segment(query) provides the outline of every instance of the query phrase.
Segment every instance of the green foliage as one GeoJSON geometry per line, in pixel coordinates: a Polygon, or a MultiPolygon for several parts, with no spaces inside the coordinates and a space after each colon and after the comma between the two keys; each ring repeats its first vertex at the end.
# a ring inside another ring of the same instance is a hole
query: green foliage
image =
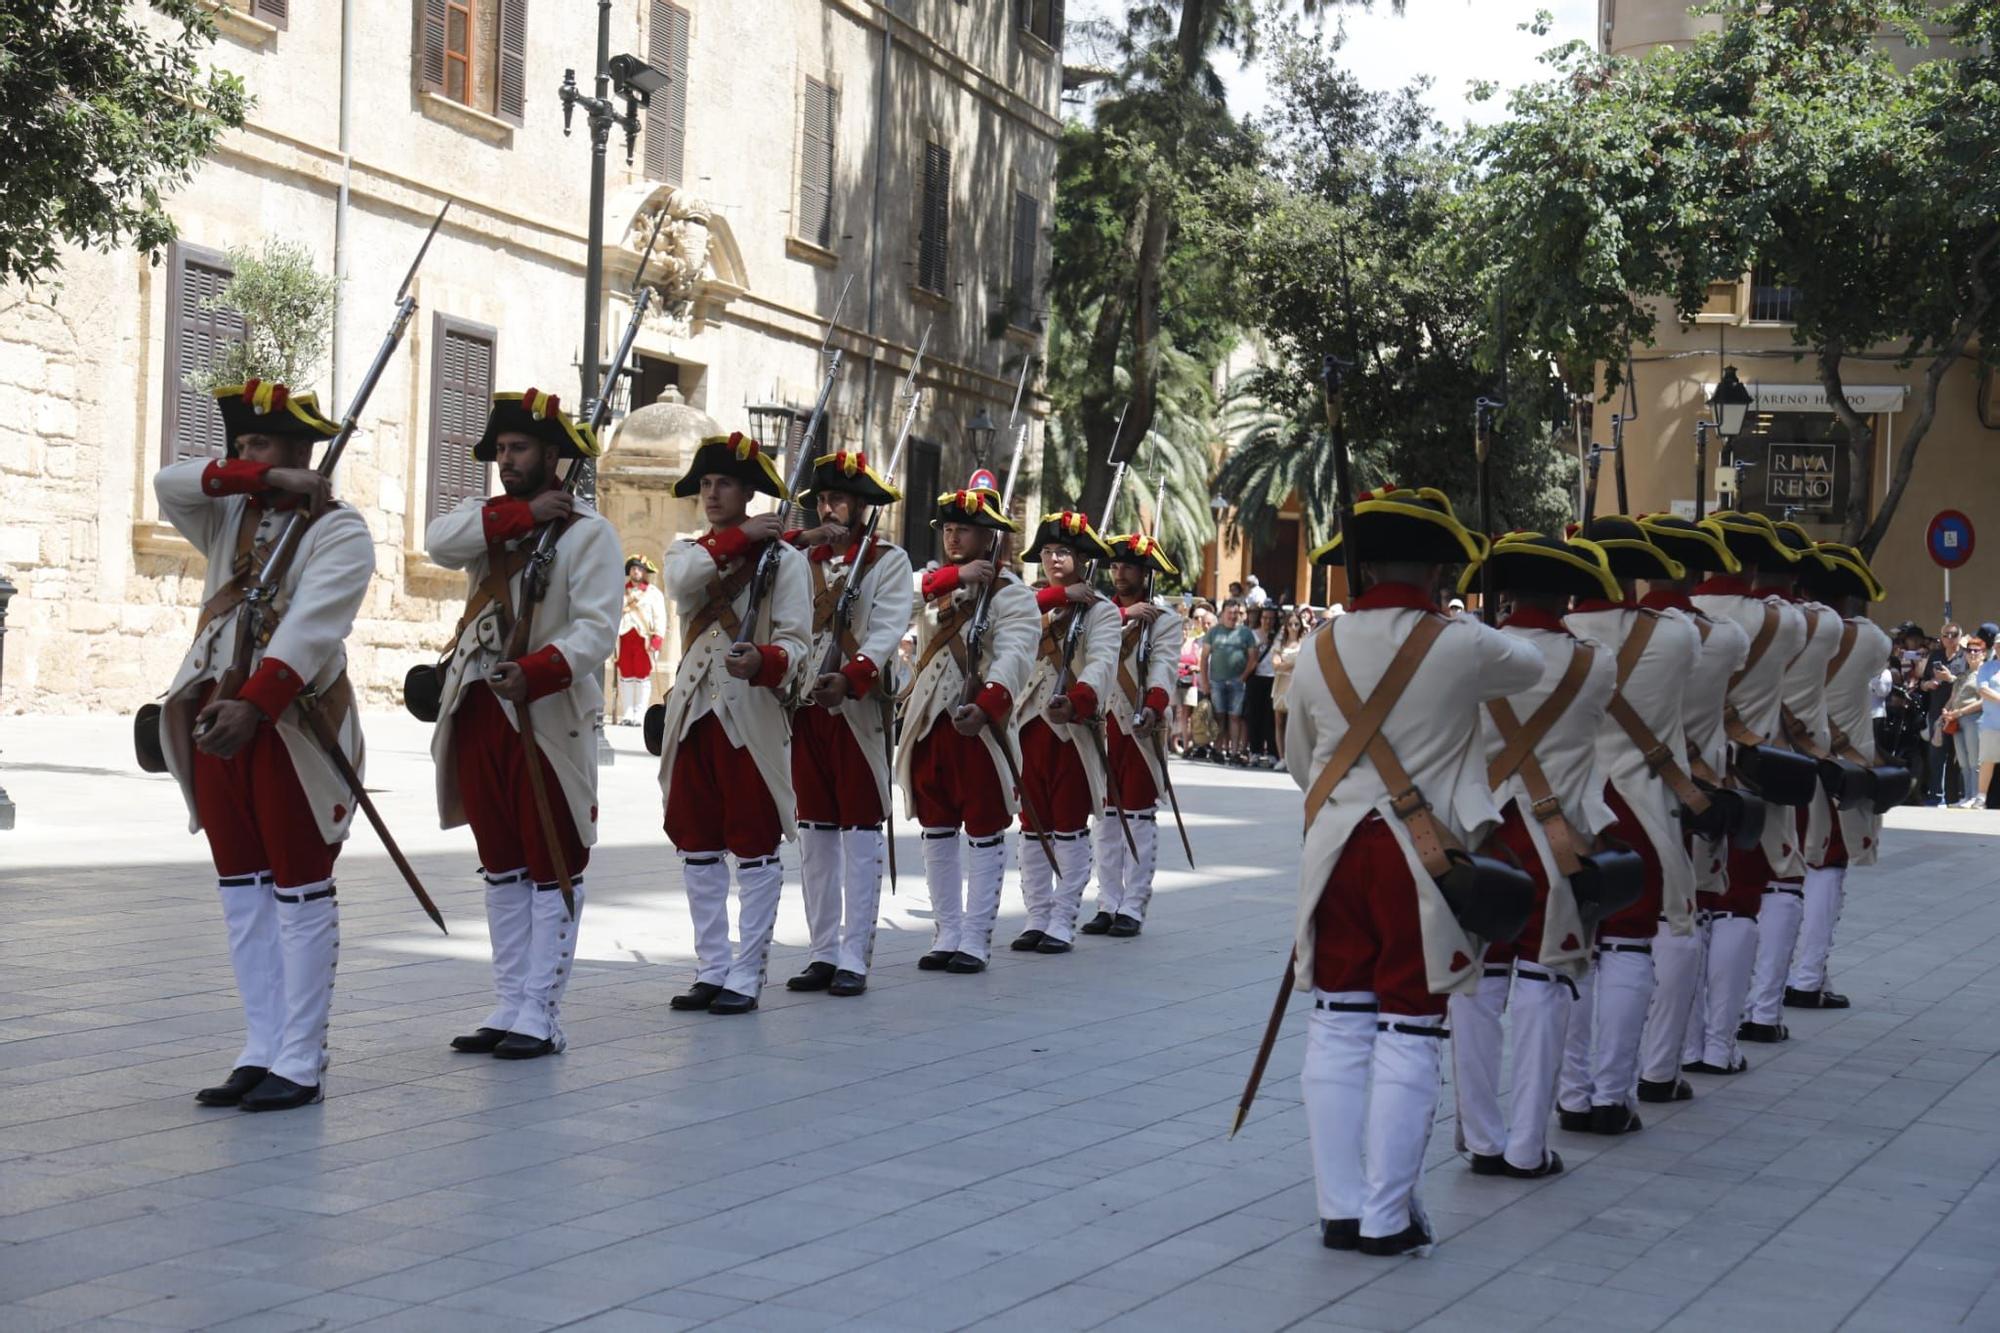
{"type": "Polygon", "coordinates": [[[309,385],[326,353],[331,337],[337,281],[317,271],[311,252],[303,246],[268,238],[260,252],[234,247],[227,254],[233,275],[220,294],[204,303],[206,309],[233,309],[244,318],[245,337],[220,349],[209,371],[189,379],[190,387],[202,391],[251,379],[273,380],[303,389],[309,385]]]}
{"type": "Polygon", "coordinates": [[[214,24],[201,0],[151,0],[151,10],[166,22],[165,36],[123,0],[0,0],[0,160],[8,164],[0,176],[0,279],[32,285],[53,276],[64,244],[106,251],[128,242],[154,259],[175,232],[162,203],[165,193],[189,179],[224,129],[242,125],[247,100],[237,77],[200,67],[196,58],[215,38],[214,24]]]}

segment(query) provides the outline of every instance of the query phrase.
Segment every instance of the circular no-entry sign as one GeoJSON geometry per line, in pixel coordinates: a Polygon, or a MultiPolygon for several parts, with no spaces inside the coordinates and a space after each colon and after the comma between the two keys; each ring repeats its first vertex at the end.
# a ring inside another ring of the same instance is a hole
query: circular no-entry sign
{"type": "Polygon", "coordinates": [[[1945,569],[1956,569],[1968,562],[1974,550],[1974,528],[1968,517],[1959,511],[1947,509],[1939,512],[1930,522],[1926,536],[1926,544],[1930,556],[1936,564],[1945,569]]]}

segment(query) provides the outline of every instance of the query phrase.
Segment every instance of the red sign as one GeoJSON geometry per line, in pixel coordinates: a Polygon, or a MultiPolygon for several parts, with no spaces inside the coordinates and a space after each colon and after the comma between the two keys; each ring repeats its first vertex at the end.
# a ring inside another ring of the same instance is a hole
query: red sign
{"type": "Polygon", "coordinates": [[[1934,562],[1944,569],[1956,569],[1967,563],[1973,553],[1975,541],[1973,525],[1968,517],[1959,511],[1947,509],[1939,512],[1930,522],[1926,536],[1927,549],[1934,562]]]}
{"type": "Polygon", "coordinates": [[[974,490],[986,489],[997,492],[999,488],[995,474],[987,469],[982,468],[975,471],[969,480],[967,489],[974,490]]]}

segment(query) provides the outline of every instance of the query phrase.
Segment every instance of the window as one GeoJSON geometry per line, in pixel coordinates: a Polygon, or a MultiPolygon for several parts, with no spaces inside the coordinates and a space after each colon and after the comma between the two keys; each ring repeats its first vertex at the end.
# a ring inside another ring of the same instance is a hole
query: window
{"type": "Polygon", "coordinates": [[[289,0],[248,0],[244,7],[246,12],[252,17],[267,23],[279,29],[285,29],[288,25],[289,0]]]}
{"type": "Polygon", "coordinates": [[[916,286],[941,295],[948,292],[948,228],[952,153],[936,142],[926,142],[922,165],[916,286]]]}
{"type": "Polygon", "coordinates": [[[649,11],[647,62],[668,76],[669,86],[653,97],[647,110],[644,129],[644,173],[647,178],[678,186],[683,179],[687,118],[687,83],[689,59],[690,12],[665,0],[651,0],[649,11]]]}
{"type": "Polygon", "coordinates": [[[1040,205],[1037,199],[1025,193],[1015,194],[1009,286],[1007,296],[1009,324],[1019,328],[1030,328],[1034,318],[1037,288],[1036,276],[1040,234],[1040,205]]]}
{"type": "Polygon", "coordinates": [[[833,150],[838,97],[830,85],[817,79],[806,78],[803,102],[797,231],[798,238],[825,249],[831,249],[833,237],[831,198],[835,155],[833,150]]]}
{"type": "Polygon", "coordinates": [[[1795,287],[1785,283],[1767,266],[1760,265],[1752,272],[1749,320],[1753,322],[1791,323],[1795,321],[1799,290],[1795,287]]]}
{"type": "Polygon", "coordinates": [[[902,544],[918,568],[937,558],[937,530],[931,526],[935,499],[941,492],[941,447],[935,443],[912,437],[907,448],[906,479],[904,487],[902,544]]]}
{"type": "Polygon", "coordinates": [[[454,318],[440,313],[434,316],[431,379],[428,521],[455,509],[465,498],[487,495],[487,465],[473,458],[471,450],[481,437],[492,400],[496,330],[454,318]]]}
{"type": "Polygon", "coordinates": [[[524,122],[528,0],[419,0],[418,69],[420,88],[519,126],[524,122]]]}
{"type": "Polygon", "coordinates": [[[188,379],[209,372],[222,348],[241,339],[246,329],[241,315],[232,309],[207,309],[204,304],[218,299],[233,273],[221,253],[177,242],[170,247],[168,263],[163,427],[161,465],[191,458],[221,457],[226,443],[220,414],[211,394],[189,386],[188,379]]]}
{"type": "Polygon", "coordinates": [[[1020,15],[1020,27],[1052,48],[1060,49],[1063,26],[1063,0],[1018,0],[1020,15]]]}

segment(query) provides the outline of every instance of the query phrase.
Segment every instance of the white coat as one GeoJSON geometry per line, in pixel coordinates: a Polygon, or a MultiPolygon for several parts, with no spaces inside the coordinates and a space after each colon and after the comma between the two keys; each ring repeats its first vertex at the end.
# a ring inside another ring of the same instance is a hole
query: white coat
{"type": "MultiPolygon", "coordinates": [[[[366,521],[353,508],[338,504],[311,522],[283,576],[273,606],[280,619],[264,647],[252,646],[251,670],[271,657],[294,669],[316,692],[329,688],[346,668],[344,641],[367,592],[374,569],[374,546],[366,521]]],[[[253,505],[247,495],[210,496],[201,483],[210,460],[193,458],[162,467],[153,480],[162,515],[207,558],[204,604],[230,582],[239,526],[247,519],[259,524],[258,543],[275,539],[289,515],[253,505]]],[[[239,607],[210,621],[196,636],[163,700],[160,733],[165,760],[187,803],[191,833],[201,827],[194,796],[192,727],[215,682],[232,667],[239,607]]],[[[275,722],[324,840],[330,843],[345,840],[355,810],[355,794],[303,722],[294,703],[275,722]]],[[[358,773],[363,770],[364,748],[357,706],[349,710],[339,731],[340,746],[358,773]]]]}
{"type": "MultiPolygon", "coordinates": [[[[662,562],[661,584],[679,617],[684,650],[666,701],[659,779],[663,800],[669,796],[674,763],[680,745],[703,716],[714,714],[731,744],[749,752],[777,810],[785,839],[796,835],[796,808],[790,765],[791,726],[786,701],[796,683],[817,668],[809,659],[811,602],[805,556],[787,544],[777,542],[778,566],[748,641],[782,649],[787,656],[785,676],[774,689],[729,675],[724,660],[734,641],[720,622],[695,637],[690,635],[692,618],[707,604],[712,584],[732,571],[738,561],[721,568],[699,540],[683,538],[666,549],[662,562]]],[[[746,583],[730,604],[739,618],[747,613],[752,584],[746,583]]]]}
{"type": "MultiPolygon", "coordinates": [[[[1001,574],[990,604],[990,622],[981,665],[984,684],[1002,687],[1017,703],[1027,684],[1039,642],[1040,620],[1034,594],[1010,571],[1001,574]]],[[[911,775],[916,744],[930,731],[938,718],[958,708],[964,693],[964,674],[950,649],[941,647],[911,683],[903,707],[902,741],[897,755],[896,778],[905,793],[909,817],[916,818],[911,775]]],[[[958,630],[961,639],[970,633],[971,608],[977,599],[978,588],[960,587],[946,597],[925,604],[915,618],[917,634],[915,661],[921,662],[938,632],[940,612],[950,604],[964,607],[967,620],[958,630]]],[[[1009,817],[1018,815],[1018,801],[994,726],[982,728],[978,736],[992,759],[1009,817]]],[[[1004,737],[1009,753],[1018,759],[1018,736],[1022,710],[1017,706],[1011,710],[1004,737]]]]}
{"type": "Polygon", "coordinates": [[[1150,774],[1155,791],[1164,791],[1165,777],[1152,741],[1133,738],[1133,719],[1143,706],[1146,693],[1157,688],[1167,693],[1169,714],[1176,691],[1179,652],[1184,633],[1182,618],[1173,610],[1163,610],[1150,626],[1150,654],[1142,668],[1140,658],[1147,645],[1147,634],[1134,634],[1130,650],[1123,655],[1117,675],[1120,680],[1129,677],[1138,688],[1136,695],[1126,693],[1122,683],[1109,707],[1108,724],[1135,741],[1150,774]]]}
{"type": "MultiPolygon", "coordinates": [[[[855,642],[855,655],[867,659],[879,673],[878,691],[860,699],[849,697],[831,710],[846,721],[874,778],[883,812],[891,810],[890,765],[885,743],[883,698],[892,692],[890,676],[902,638],[915,615],[916,595],[911,591],[912,567],[907,552],[891,543],[876,541],[874,557],[863,568],[849,631],[855,642]]],[[[802,682],[808,689],[827,659],[833,631],[831,620],[814,634],[802,682]]],[[[827,587],[844,588],[849,569],[844,551],[814,565],[807,572],[820,571],[827,587]]]]}
{"type": "MultiPolygon", "coordinates": [[[[1834,610],[1816,602],[1801,602],[1797,606],[1808,627],[1808,636],[1797,655],[1786,665],[1781,684],[1783,707],[1804,724],[1822,751],[1830,747],[1827,705],[1827,667],[1836,653],[1845,624],[1834,610]]],[[[1807,866],[1820,865],[1830,844],[1835,811],[1823,787],[1816,790],[1809,809],[1802,851],[1807,866]]]]}
{"type": "Polygon", "coordinates": [[[625,592],[617,634],[620,639],[628,632],[637,631],[644,641],[649,659],[655,658],[656,652],[653,643],[655,638],[664,639],[667,628],[665,601],[658,587],[649,583],[641,589],[633,589],[628,582],[625,592]]]}
{"type": "MultiPolygon", "coordinates": [[[[569,687],[533,700],[528,705],[538,747],[557,775],[580,842],[593,846],[597,836],[597,744],[594,725],[603,708],[604,665],[614,650],[622,596],[622,568],[617,535],[611,523],[579,500],[571,523],[555,544],[546,591],[535,607],[527,651],[531,654],[553,644],[565,659],[572,679],[569,687]]],[[[463,632],[444,677],[439,716],[432,744],[441,827],[449,828],[467,823],[453,747],[455,713],[469,685],[480,682],[500,664],[506,645],[498,602],[489,604],[463,632]]],[[[425,542],[429,558],[441,567],[466,570],[468,597],[487,578],[488,562],[483,520],[484,498],[472,497],[428,525],[425,542]]],[[[522,574],[510,581],[508,607],[519,615],[522,574]]],[[[497,700],[508,721],[519,728],[514,703],[497,700]]],[[[532,533],[507,543],[509,549],[537,539],[532,533]]]]}
{"type": "MultiPolygon", "coordinates": [[[[1731,594],[1706,594],[1693,597],[1696,607],[1713,618],[1731,620],[1743,630],[1749,643],[1753,643],[1765,620],[1766,606],[1778,609],[1777,629],[1764,654],[1728,691],[1727,700],[1746,727],[1772,744],[1784,746],[1780,711],[1784,668],[1806,643],[1805,619],[1797,607],[1781,598],[1731,594]]],[[[1773,810],[1765,822],[1761,847],[1775,877],[1794,876],[1804,873],[1793,819],[1784,818],[1785,810],[1773,810]]]]}
{"type": "MultiPolygon", "coordinates": [[[[1723,720],[1729,679],[1741,668],[1749,650],[1749,638],[1733,619],[1713,617],[1697,609],[1692,618],[1698,632],[1705,632],[1701,656],[1688,682],[1684,697],[1683,720],[1688,756],[1702,761],[1718,778],[1726,774],[1729,744],[1723,720]]],[[[1727,843],[1699,837],[1693,840],[1692,853],[1697,893],[1721,894],[1726,889],[1727,843]]]]}
{"type": "MultiPolygon", "coordinates": [[[[1479,734],[1482,703],[1531,688],[1543,674],[1542,654],[1524,639],[1488,628],[1471,617],[1459,616],[1442,629],[1380,731],[1431,807],[1434,819],[1470,847],[1481,843],[1501,817],[1485,778],[1479,734]]],[[[1486,942],[1467,934],[1455,920],[1390,803],[1391,793],[1365,754],[1336,786],[1304,838],[1294,950],[1297,989],[1313,989],[1316,907],[1348,839],[1368,814],[1379,814],[1401,847],[1418,896],[1428,983],[1433,994],[1467,990],[1477,983],[1486,942]]],[[[1345,671],[1362,700],[1367,699],[1424,612],[1405,607],[1350,611],[1313,631],[1299,653],[1290,690],[1285,750],[1288,769],[1302,790],[1309,791],[1348,728],[1320,669],[1317,635],[1333,633],[1345,671]]]]}
{"type": "MultiPolygon", "coordinates": [[[[1107,773],[1097,751],[1104,742],[1093,723],[1058,724],[1044,715],[1056,696],[1060,675],[1057,662],[1037,655],[1026,686],[1016,702],[1015,714],[1023,724],[1038,717],[1075,750],[1085,772],[1091,795],[1091,810],[1105,809],[1107,773]]],[[[1116,704],[1116,684],[1121,620],[1115,605],[1101,597],[1071,611],[1083,616],[1083,626],[1071,661],[1073,682],[1089,687],[1098,701],[1099,715],[1116,704]]],[[[1068,633],[1070,621],[1067,616],[1044,621],[1044,632],[1055,634],[1059,650],[1068,633]]]]}
{"type": "MultiPolygon", "coordinates": [[[[1866,617],[1853,617],[1845,623],[1856,627],[1855,645],[1833,676],[1827,680],[1825,692],[1827,718],[1871,764],[1878,761],[1873,730],[1870,685],[1893,646],[1887,634],[1866,617]]],[[[1870,865],[1877,861],[1882,819],[1870,804],[1837,811],[1849,866],[1870,865]]]]}

